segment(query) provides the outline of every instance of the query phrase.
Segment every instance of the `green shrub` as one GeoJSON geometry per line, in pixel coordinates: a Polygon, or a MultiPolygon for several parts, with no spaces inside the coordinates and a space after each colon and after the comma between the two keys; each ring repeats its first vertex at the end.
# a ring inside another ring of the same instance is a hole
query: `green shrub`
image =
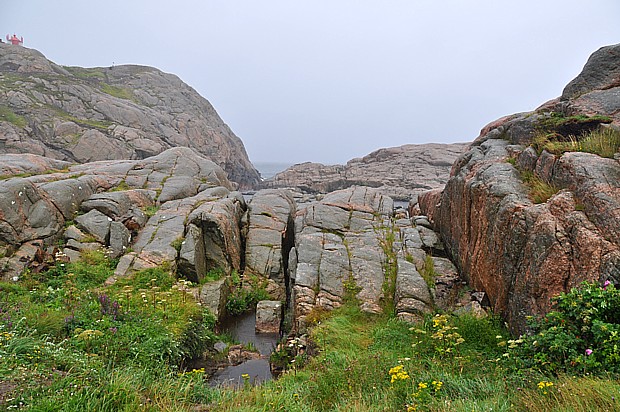
{"type": "Polygon", "coordinates": [[[254,309],[257,303],[262,300],[268,300],[271,298],[266,290],[267,280],[254,276],[249,276],[246,282],[243,282],[237,273],[233,271],[232,278],[232,284],[233,288],[232,292],[229,296],[225,306],[229,314],[233,315],[237,315],[245,312],[254,309]]]}
{"type": "Polygon", "coordinates": [[[539,320],[531,320],[530,326],[535,333],[523,339],[518,352],[524,365],[552,371],[562,370],[572,373],[589,373],[620,372],[620,291],[610,283],[603,287],[587,282],[567,293],[563,293],[554,299],[554,310],[539,320]]]}

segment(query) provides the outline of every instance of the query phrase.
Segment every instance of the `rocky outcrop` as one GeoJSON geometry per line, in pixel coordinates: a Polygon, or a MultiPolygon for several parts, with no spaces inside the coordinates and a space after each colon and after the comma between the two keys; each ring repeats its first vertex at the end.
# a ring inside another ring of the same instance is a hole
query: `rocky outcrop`
{"type": "MultiPolygon", "coordinates": [[[[250,162],[242,142],[221,119],[208,101],[174,75],[161,72],[154,68],[134,65],[97,68],[61,67],[49,61],[35,50],[0,43],[0,153],[30,153],[71,162],[85,163],[102,160],[129,159],[142,159],[156,155],[172,147],[189,147],[220,165],[227,173],[229,178],[243,187],[253,187],[259,180],[259,175],[250,162]]],[[[47,169],[63,169],[67,164],[57,163],[47,169]]],[[[4,163],[0,168],[0,175],[7,174],[4,163]]]]}
{"type": "Polygon", "coordinates": [[[526,328],[526,316],[548,312],[552,297],[586,280],[602,282],[607,279],[620,284],[620,165],[618,160],[603,158],[591,153],[540,153],[528,146],[550,119],[568,119],[562,123],[569,132],[554,129],[555,136],[578,135],[580,126],[585,132],[602,122],[612,124],[604,127],[620,127],[620,45],[601,48],[591,57],[583,71],[564,91],[562,97],[546,104],[533,112],[505,117],[485,127],[468,152],[459,157],[453,167],[450,178],[440,195],[437,191],[420,196],[421,211],[432,217],[449,253],[466,279],[477,289],[485,291],[494,310],[504,315],[515,332],[523,332],[526,328]],[[560,190],[546,201],[536,204],[532,199],[532,189],[523,182],[528,173],[546,184],[560,190]],[[605,118],[567,118],[574,115],[601,116],[605,118]]]}
{"type": "MultiPolygon", "coordinates": [[[[173,148],[153,157],[142,160],[97,162],[83,165],[75,165],[62,170],[26,177],[8,178],[0,181],[0,248],[2,257],[0,268],[9,268],[4,272],[11,274],[19,273],[11,270],[13,260],[29,261],[19,250],[35,242],[42,247],[57,244],[57,240],[65,239],[67,252],[77,258],[77,251],[98,247],[107,248],[110,254],[115,257],[124,254],[132,239],[147,223],[149,209],[160,208],[156,215],[172,208],[174,203],[202,194],[195,202],[210,200],[209,193],[218,192],[218,199],[229,194],[232,187],[221,168],[188,148],[173,148]]],[[[25,165],[29,159],[33,159],[33,166],[26,166],[24,170],[35,170],[36,166],[47,161],[32,154],[21,158],[25,165]]],[[[239,202],[240,196],[231,195],[229,202],[239,202]]],[[[190,224],[194,222],[194,218],[187,218],[190,224]]],[[[236,260],[240,262],[240,251],[236,260]]],[[[232,250],[227,255],[233,256],[232,250]]]]}
{"type": "Polygon", "coordinates": [[[408,321],[419,320],[423,314],[433,310],[433,299],[426,283],[417,270],[424,264],[426,254],[419,230],[427,228],[417,227],[409,218],[393,222],[393,200],[370,187],[355,187],[328,194],[321,201],[307,206],[299,212],[296,221],[295,247],[291,252],[290,274],[293,293],[292,301],[298,328],[303,329],[308,315],[317,307],[330,310],[341,305],[345,299],[358,299],[362,310],[372,313],[379,313],[387,309],[392,310],[401,318],[408,321]],[[418,238],[419,244],[407,240],[413,237],[418,238]]]}
{"type": "MultiPolygon", "coordinates": [[[[107,280],[108,284],[134,272],[157,267],[167,269],[201,286],[192,290],[186,282],[181,284],[219,318],[225,316],[227,299],[234,284],[226,277],[204,283],[203,278],[216,278],[236,272],[243,278],[260,277],[274,301],[264,302],[257,312],[259,331],[272,333],[280,329],[282,308],[288,309],[287,321],[299,330],[305,328],[305,319],[315,308],[332,309],[339,306],[347,299],[356,299],[363,310],[374,313],[389,310],[407,321],[419,320],[423,314],[433,310],[437,296],[422,277],[419,271],[428,266],[428,253],[441,254],[444,247],[424,216],[396,219],[392,199],[369,187],[355,187],[331,193],[316,201],[296,202],[292,192],[282,189],[267,189],[257,192],[247,206],[243,196],[232,189],[221,168],[188,148],[175,148],[143,160],[102,161],[73,166],[32,176],[8,178],[0,181],[0,235],[0,267],[4,278],[17,278],[27,268],[42,270],[56,261],[64,263],[77,260],[87,251],[102,249],[119,261],[114,276],[107,280]]],[[[46,161],[32,155],[33,164],[12,171],[33,170],[46,161]]]]}
{"type": "Polygon", "coordinates": [[[345,165],[324,165],[316,163],[304,163],[296,165],[263,182],[264,187],[297,187],[306,191],[326,193],[358,185],[379,188],[383,194],[399,200],[409,200],[412,196],[427,190],[442,187],[448,179],[451,166],[458,156],[467,148],[468,144],[462,143],[438,144],[406,145],[398,147],[380,149],[364,157],[351,160],[345,165]]]}
{"type": "Polygon", "coordinates": [[[290,192],[286,190],[272,189],[266,189],[258,192],[254,195],[249,205],[247,237],[245,252],[245,273],[251,275],[258,275],[270,281],[269,292],[276,298],[285,300],[287,285],[287,276],[289,253],[294,244],[294,220],[296,212],[296,204],[290,192]]]}

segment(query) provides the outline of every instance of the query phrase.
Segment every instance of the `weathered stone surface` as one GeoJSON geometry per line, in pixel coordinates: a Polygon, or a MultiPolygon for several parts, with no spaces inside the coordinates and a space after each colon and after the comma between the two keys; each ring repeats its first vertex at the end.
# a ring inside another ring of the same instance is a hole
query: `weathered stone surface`
{"type": "Polygon", "coordinates": [[[110,225],[113,219],[94,209],[85,214],[78,216],[75,220],[78,228],[85,231],[90,234],[100,243],[104,245],[108,243],[110,230],[110,225]]]}
{"type": "MultiPolygon", "coordinates": [[[[187,219],[186,237],[181,247],[179,259],[179,270],[190,279],[200,280],[210,269],[220,269],[229,274],[234,270],[241,271],[241,257],[243,250],[242,235],[240,229],[241,219],[246,209],[245,201],[234,192],[218,200],[214,200],[202,203],[190,213],[187,219]]],[[[212,195],[218,191],[211,191],[212,195]]]]}
{"type": "Polygon", "coordinates": [[[467,148],[468,144],[462,143],[438,144],[406,145],[398,147],[380,149],[364,157],[351,160],[345,165],[325,165],[314,163],[305,163],[296,165],[263,182],[264,187],[297,187],[308,191],[325,193],[358,185],[376,187],[384,194],[397,199],[407,200],[414,195],[429,189],[443,187],[449,176],[450,169],[455,159],[467,148]]]}
{"type": "Polygon", "coordinates": [[[80,242],[70,238],[66,245],[67,247],[76,251],[91,250],[96,250],[101,249],[102,245],[101,243],[93,242],[80,242]]]}
{"type": "Polygon", "coordinates": [[[68,168],[72,163],[32,154],[5,154],[0,154],[0,175],[5,177],[10,176],[28,174],[38,174],[48,172],[54,170],[60,170],[68,168]]]}
{"type": "MultiPolygon", "coordinates": [[[[85,69],[77,67],[63,68],[49,61],[37,50],[0,44],[0,98],[14,112],[24,119],[24,125],[18,123],[0,122],[0,148],[3,153],[29,153],[72,162],[87,162],[118,159],[141,159],[156,155],[172,147],[179,146],[190,147],[219,164],[228,174],[231,180],[249,188],[259,182],[259,175],[250,162],[242,142],[221,119],[208,101],[174,75],[164,73],[154,68],[133,65],[85,69]],[[77,121],[66,121],[67,117],[74,117],[77,121]]],[[[52,166],[57,169],[65,168],[63,163],[52,166]]],[[[0,166],[0,174],[6,174],[4,168],[0,166]]]]}
{"type": "Polygon", "coordinates": [[[409,322],[411,322],[422,319],[424,314],[432,312],[433,308],[433,301],[428,287],[425,281],[416,269],[415,265],[399,258],[398,261],[398,269],[395,288],[395,306],[397,317],[409,322]]]}
{"type": "Polygon", "coordinates": [[[382,286],[384,279],[384,273],[382,265],[384,254],[379,241],[377,232],[388,222],[393,208],[393,203],[391,199],[382,195],[374,189],[366,187],[355,187],[327,194],[320,202],[311,204],[301,211],[295,225],[300,225],[297,231],[295,248],[297,264],[294,274],[294,291],[295,316],[303,328],[304,318],[315,305],[330,309],[337,307],[341,304],[345,293],[344,282],[349,282],[358,286],[360,290],[357,295],[363,310],[376,313],[381,311],[382,286]]]}
{"type": "Polygon", "coordinates": [[[64,227],[64,219],[62,215],[45,193],[29,180],[21,178],[14,178],[0,181],[0,245],[11,245],[18,247],[23,243],[31,240],[48,238],[58,234],[64,227]]]}
{"type": "Polygon", "coordinates": [[[0,258],[0,279],[5,280],[17,281],[20,277],[20,276],[32,261],[37,253],[43,247],[43,242],[39,240],[26,242],[13,254],[9,257],[0,258]]]}
{"type": "MultiPolygon", "coordinates": [[[[204,201],[214,193],[219,197],[227,195],[232,186],[219,166],[188,148],[172,148],[152,158],[141,160],[98,162],[72,166],[65,170],[22,178],[16,177],[0,181],[0,246],[9,246],[17,250],[22,243],[41,238],[47,246],[54,243],[63,236],[64,221],[72,220],[79,209],[88,213],[75,218],[78,225],[103,246],[110,246],[113,256],[120,256],[129,245],[130,234],[136,235],[146,223],[147,217],[144,211],[167,199],[183,198],[189,193],[205,192],[197,201],[204,201]],[[110,226],[115,225],[114,236],[110,236],[110,226]],[[162,200],[161,193],[166,193],[167,198],[162,200]],[[218,188],[206,189],[211,186],[225,186],[218,188]],[[126,230],[115,224],[124,225],[126,230]]],[[[46,163],[35,157],[33,167],[28,167],[27,163],[32,156],[24,155],[20,166],[26,170],[39,170],[37,165],[46,163]]],[[[71,228],[63,237],[83,242],[86,236],[71,228]]],[[[237,257],[232,259],[239,263],[241,251],[236,253],[237,257]]],[[[237,235],[237,249],[241,249],[239,235],[237,235]]],[[[17,163],[16,155],[12,155],[12,164],[17,163]]]]}
{"type": "Polygon", "coordinates": [[[109,248],[110,252],[110,256],[113,258],[117,258],[124,254],[129,246],[131,236],[129,231],[123,223],[114,221],[110,225],[109,248]]]}
{"type": "Polygon", "coordinates": [[[258,275],[272,280],[275,284],[275,298],[285,299],[285,279],[289,256],[289,251],[294,245],[294,218],[296,211],[295,202],[290,192],[286,190],[280,190],[269,189],[257,192],[249,203],[248,214],[248,227],[245,253],[246,273],[258,275]]]}
{"type": "Polygon", "coordinates": [[[156,195],[156,191],[150,190],[135,189],[121,191],[101,193],[94,194],[80,204],[80,209],[86,212],[95,209],[104,214],[116,220],[127,218],[134,218],[135,208],[144,208],[153,206],[156,195]]]}
{"type": "Polygon", "coordinates": [[[257,303],[256,310],[256,320],[255,327],[256,333],[279,333],[282,319],[283,309],[282,302],[278,301],[261,301],[257,303]]]}
{"type": "Polygon", "coordinates": [[[618,107],[620,85],[617,81],[617,69],[620,65],[620,45],[601,49],[592,56],[582,74],[566,88],[561,99],[549,102],[533,113],[508,116],[486,126],[468,152],[458,158],[438,203],[435,194],[420,195],[420,203],[423,213],[431,216],[447,248],[463,275],[475,289],[486,292],[494,311],[504,315],[515,332],[524,332],[526,316],[545,313],[550,309],[550,298],[578,285],[584,280],[620,282],[620,165],[617,160],[605,159],[586,153],[566,153],[558,157],[545,152],[541,156],[526,147],[531,140],[537,119],[551,111],[572,115],[580,114],[609,116],[613,121],[612,125],[620,125],[620,111],[618,107]],[[505,160],[510,157],[516,158],[520,167],[563,189],[543,204],[533,204],[528,195],[528,190],[514,166],[505,160]]]}
{"type": "Polygon", "coordinates": [[[230,281],[227,277],[219,280],[205,284],[200,288],[199,299],[203,304],[218,320],[222,319],[225,314],[225,305],[230,292],[230,281]]]}
{"type": "Polygon", "coordinates": [[[242,245],[241,235],[239,230],[241,218],[246,208],[245,203],[235,195],[229,197],[228,189],[219,187],[200,192],[195,196],[165,203],[149,221],[136,240],[134,248],[138,254],[133,264],[136,270],[167,264],[178,267],[179,272],[191,280],[198,281],[211,269],[222,269],[229,273],[234,269],[240,270],[242,245]]]}
{"type": "Polygon", "coordinates": [[[581,73],[565,87],[561,97],[562,100],[571,100],[593,91],[601,91],[610,89],[620,87],[620,66],[617,64],[620,59],[620,44],[603,47],[591,55],[581,73]]]}
{"type": "Polygon", "coordinates": [[[84,241],[87,237],[88,236],[74,225],[71,225],[65,230],[64,235],[65,239],[73,239],[79,242],[80,242],[84,241]]]}

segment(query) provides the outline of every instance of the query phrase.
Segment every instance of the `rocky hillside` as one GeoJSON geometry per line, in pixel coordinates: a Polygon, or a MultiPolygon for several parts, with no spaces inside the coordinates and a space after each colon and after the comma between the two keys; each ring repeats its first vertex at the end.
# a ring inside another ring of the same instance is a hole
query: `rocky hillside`
{"type": "Polygon", "coordinates": [[[505,316],[515,331],[520,332],[526,330],[526,316],[548,312],[550,308],[550,298],[584,281],[620,283],[620,166],[618,152],[620,145],[620,44],[602,48],[591,56],[580,75],[566,86],[562,96],[545,104],[534,111],[505,117],[486,126],[467,152],[460,156],[454,165],[444,190],[427,193],[420,197],[421,210],[431,217],[451,256],[467,280],[477,289],[486,291],[494,309],[505,316]]]}
{"type": "Polygon", "coordinates": [[[415,194],[431,189],[442,187],[447,181],[451,167],[455,159],[469,146],[465,143],[447,144],[431,144],[417,145],[410,144],[398,147],[380,149],[363,157],[351,160],[345,165],[325,165],[317,163],[304,163],[296,165],[263,182],[263,186],[271,188],[296,187],[305,191],[325,193],[358,185],[380,188],[381,192],[398,200],[408,200],[415,194]]]}
{"type": "Polygon", "coordinates": [[[217,163],[227,172],[230,179],[244,187],[253,187],[259,180],[259,175],[250,162],[242,142],[221,119],[209,102],[175,76],[150,67],[129,65],[103,68],[62,67],[48,60],[36,50],[0,43],[0,153],[31,153],[65,161],[83,163],[101,160],[124,159],[141,159],[158,154],[172,147],[189,147],[217,163]]]}

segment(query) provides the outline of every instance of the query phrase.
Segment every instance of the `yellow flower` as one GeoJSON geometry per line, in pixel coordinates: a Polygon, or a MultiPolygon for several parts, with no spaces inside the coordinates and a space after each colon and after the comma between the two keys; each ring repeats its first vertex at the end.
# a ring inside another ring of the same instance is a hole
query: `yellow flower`
{"type": "Polygon", "coordinates": [[[426,389],[428,386],[428,384],[424,382],[420,382],[418,385],[419,388],[422,389],[426,389]]]}

